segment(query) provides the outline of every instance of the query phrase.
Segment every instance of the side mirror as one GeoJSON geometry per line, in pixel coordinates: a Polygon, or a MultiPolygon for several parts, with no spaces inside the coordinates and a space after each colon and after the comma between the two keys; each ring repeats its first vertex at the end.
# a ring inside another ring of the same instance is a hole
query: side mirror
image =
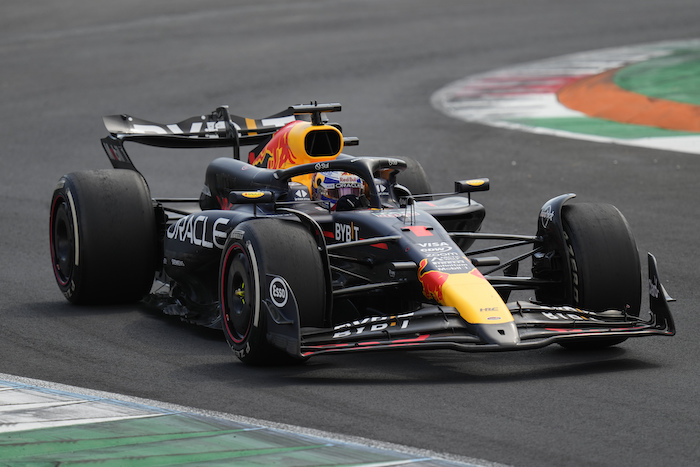
{"type": "Polygon", "coordinates": [[[455,181],[455,193],[468,193],[486,191],[490,190],[490,183],[488,178],[481,178],[479,179],[475,179],[459,181],[455,181]]]}
{"type": "Polygon", "coordinates": [[[406,187],[397,183],[393,186],[393,190],[396,197],[399,201],[399,206],[404,209],[408,203],[409,199],[412,195],[409,189],[406,187]]]}

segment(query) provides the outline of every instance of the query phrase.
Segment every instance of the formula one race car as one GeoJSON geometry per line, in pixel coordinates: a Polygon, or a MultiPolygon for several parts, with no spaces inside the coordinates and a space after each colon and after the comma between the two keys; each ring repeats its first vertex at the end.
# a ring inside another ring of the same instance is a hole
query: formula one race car
{"type": "Polygon", "coordinates": [[[555,343],[574,348],[598,348],[620,343],[629,337],[676,334],[667,301],[671,300],[659,280],[654,256],[649,255],[650,318],[639,318],[642,300],[640,260],[632,234],[622,214],[612,205],[568,203],[575,195],[565,194],[546,201],[539,214],[535,236],[482,233],[485,208],[472,199],[472,193],[489,190],[489,179],[457,180],[454,193],[433,194],[421,165],[409,158],[355,157],[341,152],[358,141],[344,136],[339,125],[329,122],[326,114],[340,110],[340,104],[297,105],[261,121],[230,115],[227,107],[174,124],[159,124],[124,115],[103,118],[110,135],[101,141],[114,169],[70,173],[61,178],[53,195],[50,214],[50,248],[56,280],[66,298],[77,305],[140,301],[190,322],[222,329],[236,356],[246,363],[261,364],[305,359],[318,354],[381,349],[450,349],[473,352],[531,349],[555,343]],[[233,157],[220,157],[209,164],[200,198],[153,199],[146,183],[123,147],[126,140],[154,146],[188,148],[233,147],[233,157]],[[531,290],[532,299],[507,302],[513,291],[531,290]],[[245,162],[240,159],[242,146],[251,147],[245,162]],[[516,251],[503,260],[490,253],[516,251]],[[521,263],[530,268],[528,275],[518,275],[521,263]]]}

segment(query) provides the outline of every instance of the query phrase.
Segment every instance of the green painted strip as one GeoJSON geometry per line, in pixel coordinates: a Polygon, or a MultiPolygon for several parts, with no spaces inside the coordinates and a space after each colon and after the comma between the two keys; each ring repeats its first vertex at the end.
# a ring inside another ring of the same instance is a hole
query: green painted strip
{"type": "Polygon", "coordinates": [[[623,89],[652,97],[691,104],[700,105],[700,50],[680,50],[670,55],[630,65],[618,71],[614,79],[615,83],[623,89]]]}
{"type": "Polygon", "coordinates": [[[204,432],[138,436],[131,436],[85,440],[55,441],[45,441],[41,440],[11,444],[3,444],[0,448],[0,454],[4,460],[8,460],[27,456],[54,455],[66,452],[92,451],[98,449],[128,446],[132,449],[139,445],[161,443],[169,441],[184,441],[200,438],[227,435],[245,430],[224,430],[204,432]]]}
{"type": "Polygon", "coordinates": [[[240,450],[236,451],[228,450],[218,452],[186,453],[151,455],[133,454],[126,456],[119,456],[111,458],[104,456],[98,456],[87,459],[63,460],[59,464],[63,466],[79,465],[84,466],[119,467],[126,465],[137,467],[147,467],[173,465],[188,465],[205,462],[209,465],[215,461],[222,461],[222,465],[228,465],[232,462],[236,462],[236,465],[281,465],[292,465],[287,462],[295,457],[287,455],[295,451],[302,451],[316,448],[313,446],[299,446],[290,448],[273,448],[254,450],[240,450]],[[246,462],[242,462],[244,458],[251,458],[246,462]]]}
{"type": "Polygon", "coordinates": [[[112,397],[117,395],[82,393],[80,389],[0,374],[0,390],[6,397],[0,399],[0,408],[8,408],[0,419],[0,466],[54,466],[58,465],[119,466],[125,465],[148,466],[188,464],[214,466],[244,465],[265,466],[292,466],[385,467],[418,463],[423,465],[475,467],[484,463],[476,460],[442,460],[441,456],[425,452],[410,454],[410,447],[397,450],[395,446],[375,447],[368,446],[362,441],[344,441],[322,434],[305,434],[281,426],[277,428],[248,419],[203,413],[191,408],[168,406],[153,401],[137,402],[112,397]],[[57,412],[53,410],[61,402],[72,402],[83,399],[86,404],[62,405],[80,409],[57,412]],[[27,429],[30,425],[44,428],[27,429]]]}
{"type": "Polygon", "coordinates": [[[585,117],[561,117],[557,118],[533,118],[513,119],[508,121],[529,126],[548,128],[555,130],[612,138],[625,139],[632,139],[654,137],[672,137],[698,135],[697,133],[667,130],[653,127],[620,123],[607,120],[585,117]]]}
{"type": "Polygon", "coordinates": [[[149,466],[206,463],[210,465],[268,465],[329,466],[336,465],[373,465],[408,461],[410,457],[387,452],[356,448],[350,445],[337,444],[303,436],[292,437],[281,431],[257,428],[226,420],[179,414],[172,414],[149,418],[125,420],[64,427],[56,427],[6,433],[0,437],[0,465],[47,466],[52,465],[149,466]]]}

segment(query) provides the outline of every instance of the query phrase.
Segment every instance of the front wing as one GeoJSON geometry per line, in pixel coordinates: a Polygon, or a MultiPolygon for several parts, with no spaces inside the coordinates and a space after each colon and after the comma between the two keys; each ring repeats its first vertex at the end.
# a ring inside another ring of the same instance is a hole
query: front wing
{"type": "Polygon", "coordinates": [[[473,325],[463,320],[455,308],[442,306],[428,306],[416,311],[393,316],[370,317],[336,326],[332,329],[303,329],[300,348],[301,356],[306,357],[326,353],[350,352],[367,350],[394,349],[449,349],[467,352],[504,351],[540,348],[554,343],[573,339],[624,338],[656,335],[671,336],[675,334],[675,326],[667,302],[672,301],[659,281],[655,257],[649,253],[649,283],[650,317],[646,320],[615,310],[592,312],[566,306],[549,306],[527,302],[515,302],[508,304],[517,330],[517,338],[510,342],[488,342],[477,325],[473,325]]]}

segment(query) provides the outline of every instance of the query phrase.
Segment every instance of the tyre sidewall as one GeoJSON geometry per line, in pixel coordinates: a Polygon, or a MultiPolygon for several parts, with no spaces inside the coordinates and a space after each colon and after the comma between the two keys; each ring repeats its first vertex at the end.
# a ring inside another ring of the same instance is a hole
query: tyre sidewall
{"type": "Polygon", "coordinates": [[[565,206],[563,211],[564,229],[568,260],[571,268],[571,294],[574,306],[594,311],[604,311],[610,309],[626,310],[628,314],[639,315],[641,304],[641,275],[640,262],[634,238],[627,222],[620,212],[613,205],[576,204],[565,206]]]}
{"type": "Polygon", "coordinates": [[[222,315],[222,324],[225,337],[235,355],[242,361],[255,360],[263,357],[256,355],[259,349],[266,347],[264,315],[261,320],[260,284],[258,267],[252,242],[239,238],[229,237],[224,247],[220,269],[219,282],[219,290],[222,315]],[[245,299],[251,308],[246,330],[242,333],[240,329],[235,329],[232,316],[234,306],[228,290],[233,272],[236,268],[246,269],[247,274],[245,290],[245,299]]]}
{"type": "Polygon", "coordinates": [[[63,177],[55,190],[52,197],[50,217],[50,249],[54,274],[58,285],[65,298],[72,302],[76,301],[75,297],[80,296],[82,281],[81,266],[75,257],[80,254],[76,249],[76,245],[80,245],[79,232],[74,213],[74,203],[70,189],[64,185],[68,182],[63,177]],[[65,247],[68,251],[59,251],[57,243],[59,234],[58,229],[65,230],[65,247]],[[59,255],[66,256],[65,267],[61,268],[58,259],[59,255]],[[58,223],[62,225],[57,229],[58,223]],[[77,296],[74,295],[78,291],[77,296]]]}

